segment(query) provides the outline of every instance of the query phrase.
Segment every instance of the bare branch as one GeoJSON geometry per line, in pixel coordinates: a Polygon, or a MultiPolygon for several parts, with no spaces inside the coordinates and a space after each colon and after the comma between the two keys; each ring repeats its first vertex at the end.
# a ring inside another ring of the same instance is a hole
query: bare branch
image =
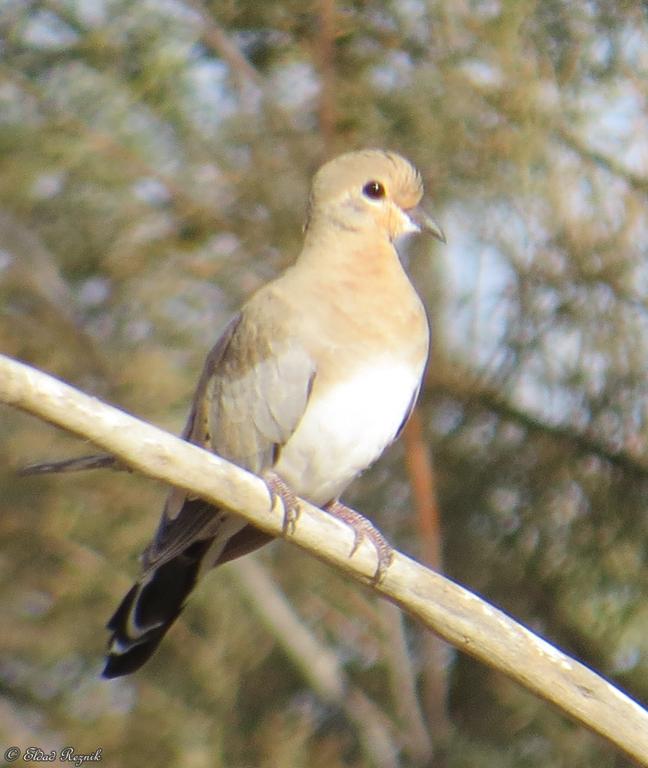
{"type": "Polygon", "coordinates": [[[335,0],[319,0],[318,7],[319,31],[316,43],[318,49],[316,56],[319,60],[320,84],[321,82],[318,110],[320,131],[326,148],[327,153],[331,153],[334,144],[336,133],[335,127],[336,121],[335,94],[335,66],[334,49],[336,14],[335,0]]]}
{"type": "MultiPolygon", "coordinates": [[[[443,572],[441,519],[436,490],[436,482],[430,449],[424,438],[420,410],[416,407],[404,431],[405,458],[417,519],[424,563],[438,572],[443,572]]],[[[447,679],[449,648],[439,637],[427,633],[422,642],[423,673],[422,697],[434,739],[442,741],[450,731],[450,720],[447,709],[448,687],[447,679]]]]}
{"type": "Polygon", "coordinates": [[[594,435],[569,424],[553,424],[515,405],[499,389],[479,380],[479,372],[469,370],[460,364],[453,363],[446,366],[438,366],[428,372],[426,379],[426,393],[443,393],[466,404],[472,404],[489,409],[503,418],[508,419],[533,432],[545,434],[559,441],[567,442],[577,451],[599,457],[610,465],[639,478],[648,478],[648,461],[623,449],[618,449],[606,444],[594,435]]]}
{"type": "Polygon", "coordinates": [[[623,179],[635,190],[644,194],[648,194],[648,178],[636,173],[625,167],[610,155],[605,154],[589,146],[567,128],[563,126],[556,129],[555,134],[562,142],[583,159],[606,170],[616,176],[623,179]]]}
{"type": "Polygon", "coordinates": [[[441,523],[436,490],[436,484],[430,451],[423,434],[423,428],[419,409],[415,408],[403,433],[405,448],[405,460],[418,520],[419,531],[423,545],[423,556],[427,564],[435,570],[442,571],[441,523]]]}
{"type": "MultiPolygon", "coordinates": [[[[472,593],[397,552],[381,583],[372,587],[461,650],[500,671],[559,708],[569,716],[609,740],[644,766],[648,766],[648,712],[618,689],[472,593]]],[[[264,481],[208,452],[134,418],[24,364],[0,354],[0,400],[91,440],[132,468],[171,485],[190,490],[210,502],[235,510],[257,527],[275,536],[283,536],[284,511],[278,498],[272,507],[264,481]]],[[[376,553],[370,543],[364,541],[349,559],[354,537],[352,530],[328,514],[303,501],[298,523],[287,538],[297,545],[368,585],[376,569],[376,553]]]]}
{"type": "Polygon", "coordinates": [[[253,556],[239,559],[233,565],[233,571],[244,588],[246,596],[253,608],[318,695],[324,700],[337,706],[344,711],[357,728],[360,740],[372,764],[380,768],[398,768],[398,753],[393,737],[393,725],[382,711],[358,688],[351,684],[338,657],[328,648],[320,642],[298,617],[284,596],[261,564],[253,556]],[[380,740],[375,739],[375,734],[380,734],[380,740]]]}
{"type": "Polygon", "coordinates": [[[52,127],[67,131],[83,139],[87,145],[86,151],[100,155],[119,164],[130,179],[140,176],[155,178],[168,192],[174,207],[178,214],[189,219],[199,219],[212,226],[219,223],[219,212],[196,197],[178,180],[170,174],[164,172],[120,141],[118,137],[89,124],[78,116],[55,102],[44,88],[40,87],[36,81],[5,65],[0,62],[0,75],[36,99],[52,123],[52,127]]]}
{"type": "Polygon", "coordinates": [[[200,0],[188,0],[188,4],[200,15],[202,25],[202,38],[206,45],[220,58],[228,65],[240,88],[251,85],[262,91],[265,85],[262,75],[257,70],[246,58],[222,27],[218,24],[213,16],[200,0]]]}
{"type": "MultiPolygon", "coordinates": [[[[415,764],[425,764],[431,760],[434,753],[433,742],[439,735],[436,723],[431,723],[431,728],[427,728],[424,716],[419,703],[416,687],[416,679],[407,645],[402,613],[393,605],[381,603],[381,617],[387,641],[388,667],[392,694],[399,723],[405,738],[405,748],[415,764]]],[[[436,642],[442,642],[435,637],[436,642]]]]}

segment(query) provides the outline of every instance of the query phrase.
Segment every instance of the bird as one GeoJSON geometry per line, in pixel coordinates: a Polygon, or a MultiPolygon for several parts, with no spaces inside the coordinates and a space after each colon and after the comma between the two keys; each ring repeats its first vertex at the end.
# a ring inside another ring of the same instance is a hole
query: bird
{"type": "MultiPolygon", "coordinates": [[[[182,437],[264,478],[272,494],[279,494],[289,510],[300,496],[352,525],[357,542],[367,535],[378,548],[379,572],[388,566],[391,549],[370,521],[344,506],[339,496],[400,434],[416,402],[428,357],[429,329],[426,311],[400,260],[395,242],[404,235],[426,232],[445,243],[443,229],[422,209],[423,185],[421,175],[407,159],[392,151],[370,149],[347,152],[325,163],[313,177],[301,254],[282,274],[256,291],[229,323],[207,357],[182,437]]],[[[148,660],[183,609],[190,593],[207,571],[260,547],[272,539],[231,509],[221,509],[177,487],[169,491],[156,534],[141,557],[141,574],[107,624],[110,635],[103,677],[114,678],[134,672],[148,660]]]]}

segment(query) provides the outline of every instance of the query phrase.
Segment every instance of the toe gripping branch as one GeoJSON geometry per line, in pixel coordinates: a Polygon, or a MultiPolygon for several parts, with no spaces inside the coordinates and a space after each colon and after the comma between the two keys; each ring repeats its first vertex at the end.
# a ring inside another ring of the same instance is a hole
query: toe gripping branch
{"type": "MultiPolygon", "coordinates": [[[[353,556],[363,541],[367,540],[375,547],[377,558],[377,568],[370,582],[375,585],[381,582],[393,559],[393,549],[381,533],[369,520],[359,513],[336,500],[329,503],[324,508],[327,512],[349,526],[353,531],[355,539],[348,557],[353,556]]],[[[272,507],[280,497],[284,511],[284,517],[282,527],[284,535],[289,536],[293,534],[301,511],[298,498],[292,489],[275,473],[269,472],[264,477],[270,496],[272,507]]]]}
{"type": "Polygon", "coordinates": [[[291,535],[295,532],[295,527],[301,511],[298,498],[292,489],[279,476],[271,472],[267,472],[264,477],[270,495],[271,505],[273,508],[277,498],[281,500],[284,511],[284,517],[282,527],[284,535],[291,535]]]}
{"type": "Polygon", "coordinates": [[[393,559],[394,553],[393,548],[371,521],[356,511],[336,500],[323,507],[326,511],[352,528],[355,538],[349,557],[353,557],[363,540],[367,540],[376,548],[377,562],[377,568],[371,580],[372,585],[380,584],[393,559]]]}

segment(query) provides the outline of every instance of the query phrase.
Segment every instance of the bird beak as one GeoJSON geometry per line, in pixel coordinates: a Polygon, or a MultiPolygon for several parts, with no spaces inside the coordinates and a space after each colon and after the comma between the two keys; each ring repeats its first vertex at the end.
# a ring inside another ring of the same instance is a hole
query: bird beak
{"type": "Polygon", "coordinates": [[[446,243],[446,237],[440,225],[435,220],[419,207],[415,207],[407,211],[407,215],[418,232],[426,232],[442,242],[446,243]]]}

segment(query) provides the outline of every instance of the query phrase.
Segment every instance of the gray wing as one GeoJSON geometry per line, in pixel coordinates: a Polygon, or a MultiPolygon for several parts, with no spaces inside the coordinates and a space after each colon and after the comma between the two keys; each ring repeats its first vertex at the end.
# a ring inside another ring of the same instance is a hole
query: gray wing
{"type": "MultiPolygon", "coordinates": [[[[253,322],[245,309],[231,321],[206,360],[183,437],[257,474],[271,468],[281,448],[296,429],[306,408],[315,374],[315,366],[310,356],[289,331],[290,323],[277,324],[273,319],[284,308],[276,306],[277,299],[271,295],[258,297],[253,322]]],[[[213,537],[222,538],[222,547],[245,526],[245,521],[226,510],[216,508],[179,489],[173,489],[168,496],[155,539],[143,555],[143,566],[147,570],[173,558],[197,540],[213,537]]]]}

